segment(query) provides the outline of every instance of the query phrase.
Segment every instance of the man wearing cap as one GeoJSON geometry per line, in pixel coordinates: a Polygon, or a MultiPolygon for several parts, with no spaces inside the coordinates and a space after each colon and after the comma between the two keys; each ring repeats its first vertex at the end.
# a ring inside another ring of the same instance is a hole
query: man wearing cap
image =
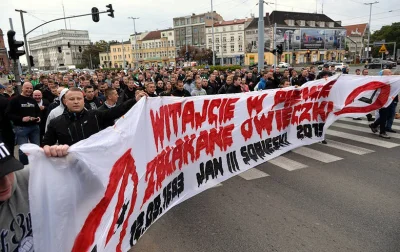
{"type": "Polygon", "coordinates": [[[329,64],[324,64],[323,67],[322,71],[318,74],[316,79],[320,79],[324,76],[327,76],[328,74],[328,77],[332,76],[332,74],[329,70],[329,64]]]}
{"type": "Polygon", "coordinates": [[[1,217],[0,222],[0,251],[24,251],[29,252],[33,251],[32,222],[29,207],[28,187],[29,173],[29,169],[23,169],[24,165],[15,159],[10,153],[2,142],[0,142],[0,213],[1,217]]]}

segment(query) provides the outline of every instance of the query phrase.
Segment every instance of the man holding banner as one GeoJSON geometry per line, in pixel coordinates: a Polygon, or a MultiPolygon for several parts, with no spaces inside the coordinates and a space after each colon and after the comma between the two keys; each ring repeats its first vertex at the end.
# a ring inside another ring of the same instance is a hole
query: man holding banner
{"type": "MultiPolygon", "coordinates": [[[[170,97],[142,99],[121,119],[112,127],[75,144],[69,148],[44,148],[47,156],[64,156],[68,153],[68,158],[48,159],[36,145],[24,145],[23,150],[29,154],[31,165],[41,169],[31,169],[32,188],[31,203],[35,250],[41,251],[127,251],[133,246],[152,224],[173,207],[194,196],[234,176],[296,148],[323,141],[326,130],[334,121],[343,117],[356,117],[389,105],[392,96],[400,91],[400,77],[387,76],[371,78],[359,77],[351,75],[337,76],[306,83],[299,88],[293,87],[248,93],[184,98],[170,97]],[[378,89],[379,95],[372,95],[378,89]]],[[[88,138],[86,134],[67,131],[71,127],[64,126],[64,132],[54,130],[55,138],[62,144],[72,144],[78,138],[88,138]]],[[[67,106],[70,113],[80,113],[80,102],[74,100],[83,97],[76,94],[67,95],[67,106]]],[[[62,119],[67,123],[81,127],[79,114],[62,119]]]]}

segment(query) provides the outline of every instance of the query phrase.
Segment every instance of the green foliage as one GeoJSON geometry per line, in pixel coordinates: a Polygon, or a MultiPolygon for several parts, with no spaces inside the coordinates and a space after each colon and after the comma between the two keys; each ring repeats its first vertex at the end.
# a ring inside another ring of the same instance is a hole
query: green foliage
{"type": "MultiPolygon", "coordinates": [[[[384,40],[387,42],[396,42],[396,47],[399,48],[400,44],[400,22],[396,22],[389,25],[382,26],[380,30],[375,31],[371,36],[371,42],[378,42],[384,40]]],[[[372,53],[373,57],[378,57],[382,56],[378,53],[380,46],[377,46],[372,48],[372,53]]],[[[389,44],[391,45],[386,45],[386,47],[391,55],[393,55],[394,44],[389,44]]],[[[398,54],[397,57],[399,56],[398,54]]]]}

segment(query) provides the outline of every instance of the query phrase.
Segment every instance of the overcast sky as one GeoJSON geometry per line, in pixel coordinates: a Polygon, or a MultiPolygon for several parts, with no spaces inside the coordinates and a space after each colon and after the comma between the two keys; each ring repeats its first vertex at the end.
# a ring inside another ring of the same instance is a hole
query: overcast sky
{"type": "MultiPolygon", "coordinates": [[[[106,40],[128,40],[133,31],[133,21],[127,17],[140,17],[136,22],[136,28],[137,32],[168,28],[173,26],[172,21],[173,17],[188,15],[192,13],[203,13],[210,10],[210,1],[180,0],[113,0],[38,0],[34,1],[28,0],[0,0],[0,8],[1,12],[0,27],[5,35],[10,28],[9,18],[12,18],[17,40],[22,40],[22,27],[19,13],[14,9],[21,9],[29,12],[24,15],[26,32],[46,21],[62,17],[63,13],[62,3],[64,7],[66,16],[90,13],[92,7],[96,7],[101,11],[106,10],[106,5],[111,3],[115,12],[115,19],[104,14],[100,14],[100,20],[97,24],[92,21],[91,16],[68,19],[66,23],[68,29],[88,30],[91,41],[106,40]]],[[[323,12],[336,21],[342,21],[342,25],[367,23],[369,18],[369,6],[364,5],[362,0],[323,0],[323,12]]],[[[258,0],[213,0],[214,8],[226,21],[238,18],[250,17],[252,13],[258,18],[258,0]]],[[[398,0],[379,0],[379,4],[372,5],[372,30],[376,30],[384,25],[400,21],[400,7],[396,7],[398,0]]],[[[317,7],[319,14],[322,9],[322,0],[302,0],[299,7],[299,0],[277,1],[283,5],[278,4],[275,9],[284,11],[315,12],[317,7]]],[[[64,21],[56,21],[39,28],[28,35],[28,38],[61,29],[65,29],[64,21]]],[[[272,12],[275,8],[275,4],[265,5],[264,12],[272,12]]],[[[275,0],[265,0],[265,2],[275,3],[275,0]]],[[[7,46],[7,36],[5,40],[7,46]]]]}

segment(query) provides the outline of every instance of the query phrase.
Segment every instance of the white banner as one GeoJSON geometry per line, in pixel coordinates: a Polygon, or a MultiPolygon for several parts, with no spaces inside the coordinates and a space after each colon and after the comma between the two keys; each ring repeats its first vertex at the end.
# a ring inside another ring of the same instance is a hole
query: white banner
{"type": "Polygon", "coordinates": [[[46,158],[39,147],[32,145],[24,145],[23,150],[28,153],[31,168],[30,189],[30,203],[33,226],[35,251],[128,251],[154,222],[175,205],[227,179],[297,147],[314,143],[323,140],[326,129],[338,118],[360,116],[390,104],[400,89],[400,77],[367,77],[344,75],[307,83],[300,88],[289,88],[238,94],[183,98],[169,97],[143,99],[113,126],[72,146],[66,158],[46,158]]]}

